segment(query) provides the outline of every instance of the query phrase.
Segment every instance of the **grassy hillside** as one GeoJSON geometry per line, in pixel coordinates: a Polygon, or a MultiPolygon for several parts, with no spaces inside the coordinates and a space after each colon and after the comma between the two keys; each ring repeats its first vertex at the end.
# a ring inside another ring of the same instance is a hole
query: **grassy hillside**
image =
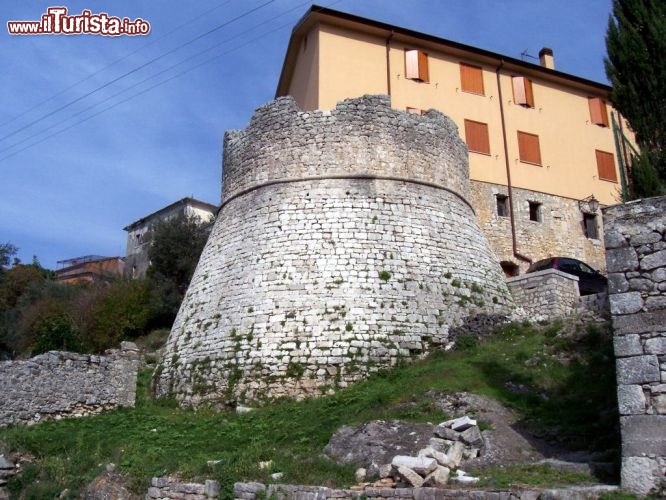
{"type": "MultiPolygon", "coordinates": [[[[490,396],[513,408],[521,417],[521,424],[541,436],[551,437],[573,449],[607,450],[619,457],[614,368],[611,336],[606,325],[555,324],[537,326],[511,324],[481,341],[463,335],[457,351],[433,354],[430,358],[375,375],[369,380],[324,398],[299,402],[280,401],[245,415],[178,409],[172,401],[151,401],[148,391],[150,372],[141,373],[136,407],[89,418],[46,423],[30,427],[16,427],[0,430],[0,452],[18,452],[32,461],[9,486],[13,495],[29,498],[52,498],[68,487],[73,497],[110,462],[131,478],[133,488],[144,493],[150,477],[178,471],[183,478],[205,477],[220,480],[225,498],[236,480],[270,481],[269,472],[284,472],[281,482],[338,486],[353,484],[354,467],[336,465],[321,455],[331,435],[341,426],[376,419],[399,419],[417,422],[439,422],[446,418],[425,393],[433,389],[444,391],[468,391],[490,396]],[[258,462],[272,460],[274,464],[272,471],[259,471],[258,462]]],[[[566,474],[544,467],[530,466],[488,471],[486,481],[490,485],[567,483],[593,479],[579,474],[566,474]]]]}

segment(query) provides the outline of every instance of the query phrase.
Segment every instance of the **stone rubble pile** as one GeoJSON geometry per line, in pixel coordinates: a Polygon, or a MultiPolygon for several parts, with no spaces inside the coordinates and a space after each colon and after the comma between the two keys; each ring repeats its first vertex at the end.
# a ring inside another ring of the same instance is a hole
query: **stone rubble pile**
{"type": "Polygon", "coordinates": [[[428,446],[418,451],[417,456],[395,455],[390,464],[386,464],[379,467],[379,480],[373,483],[365,481],[367,474],[366,469],[361,468],[356,471],[356,478],[359,484],[351,487],[352,490],[361,491],[368,487],[382,488],[443,487],[455,482],[459,485],[470,485],[478,482],[479,478],[470,476],[459,467],[463,461],[478,457],[484,445],[484,441],[476,421],[468,416],[464,416],[438,424],[434,432],[435,436],[430,439],[428,446]]]}

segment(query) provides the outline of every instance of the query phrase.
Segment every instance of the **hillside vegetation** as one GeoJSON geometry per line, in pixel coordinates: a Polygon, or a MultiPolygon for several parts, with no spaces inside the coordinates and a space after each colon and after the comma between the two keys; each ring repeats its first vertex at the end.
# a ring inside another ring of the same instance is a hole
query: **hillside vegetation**
{"type": "MultiPolygon", "coordinates": [[[[457,351],[436,353],[426,359],[376,374],[369,380],[338,391],[335,395],[301,402],[279,401],[244,415],[201,409],[197,411],[177,408],[173,401],[151,399],[148,391],[150,371],[141,372],[136,407],[87,418],[0,429],[0,452],[23,459],[22,473],[8,485],[13,496],[25,498],[55,498],[66,488],[74,498],[88,482],[101,473],[107,463],[114,463],[136,491],[145,493],[150,477],[176,473],[181,477],[218,479],[222,485],[222,499],[230,496],[235,481],[248,480],[271,482],[270,472],[284,472],[281,483],[347,486],[354,483],[354,467],[337,465],[321,454],[331,435],[341,426],[379,419],[437,423],[447,418],[432,402],[427,391],[468,391],[493,397],[518,412],[521,427],[572,449],[603,451],[612,459],[619,457],[618,417],[616,411],[614,361],[609,327],[602,323],[583,324],[577,321],[543,325],[509,324],[480,341],[472,336],[459,337],[457,351]],[[273,460],[272,470],[259,470],[259,461],[273,460]]],[[[485,485],[504,486],[511,484],[557,484],[597,480],[582,473],[564,473],[548,467],[531,465],[483,471],[485,485]]]]}

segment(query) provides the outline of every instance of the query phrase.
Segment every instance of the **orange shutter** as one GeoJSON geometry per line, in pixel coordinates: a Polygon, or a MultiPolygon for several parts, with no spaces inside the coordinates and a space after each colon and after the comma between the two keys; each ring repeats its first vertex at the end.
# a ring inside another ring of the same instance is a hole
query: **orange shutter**
{"type": "Polygon", "coordinates": [[[418,51],[419,57],[418,56],[419,66],[419,79],[424,82],[429,82],[428,56],[424,52],[418,51]]]}
{"type": "Polygon", "coordinates": [[[591,121],[594,124],[607,127],[609,126],[609,122],[607,109],[605,101],[602,99],[597,97],[593,98],[592,97],[588,99],[591,121]]]}
{"type": "Polygon", "coordinates": [[[488,125],[484,123],[464,119],[466,141],[470,152],[475,152],[479,153],[490,154],[490,150],[488,130],[488,125]]]}
{"type": "Polygon", "coordinates": [[[429,82],[428,71],[428,56],[424,52],[417,50],[405,50],[405,72],[406,78],[410,79],[419,80],[425,82],[429,82]]]}
{"type": "Polygon", "coordinates": [[[596,150],[596,158],[598,170],[598,175],[600,179],[617,182],[617,177],[616,173],[614,157],[612,153],[605,152],[596,150]]]}
{"type": "Polygon", "coordinates": [[[514,101],[515,104],[523,105],[529,107],[534,107],[534,99],[531,79],[524,77],[512,77],[514,101]]]}
{"type": "Polygon", "coordinates": [[[481,67],[474,66],[463,63],[460,63],[461,87],[463,91],[484,95],[483,72],[481,67]]]}
{"type": "Polygon", "coordinates": [[[530,163],[541,165],[541,159],[539,141],[538,135],[536,135],[518,131],[518,140],[520,161],[530,163]]]}
{"type": "Polygon", "coordinates": [[[477,66],[473,66],[464,63],[460,63],[460,85],[464,92],[470,92],[483,95],[485,94],[483,86],[483,70],[477,66]]]}

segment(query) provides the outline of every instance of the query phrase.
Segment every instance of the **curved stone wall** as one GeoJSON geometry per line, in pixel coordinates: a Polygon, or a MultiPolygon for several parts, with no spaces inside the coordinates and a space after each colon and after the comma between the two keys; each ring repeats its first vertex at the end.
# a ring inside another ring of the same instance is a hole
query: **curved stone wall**
{"type": "Polygon", "coordinates": [[[435,111],[421,117],[392,110],[386,97],[366,97],[343,102],[332,112],[303,113],[297,110],[291,99],[281,98],[259,109],[246,131],[226,134],[223,200],[221,209],[167,343],[166,352],[154,380],[157,394],[174,394],[182,403],[196,405],[204,401],[256,400],[268,397],[314,395],[343,386],[404,358],[421,355],[435,344],[447,344],[449,328],[471,315],[506,312],[512,303],[498,264],[478,226],[473,212],[465,199],[468,182],[466,151],[451,120],[435,111]]]}

